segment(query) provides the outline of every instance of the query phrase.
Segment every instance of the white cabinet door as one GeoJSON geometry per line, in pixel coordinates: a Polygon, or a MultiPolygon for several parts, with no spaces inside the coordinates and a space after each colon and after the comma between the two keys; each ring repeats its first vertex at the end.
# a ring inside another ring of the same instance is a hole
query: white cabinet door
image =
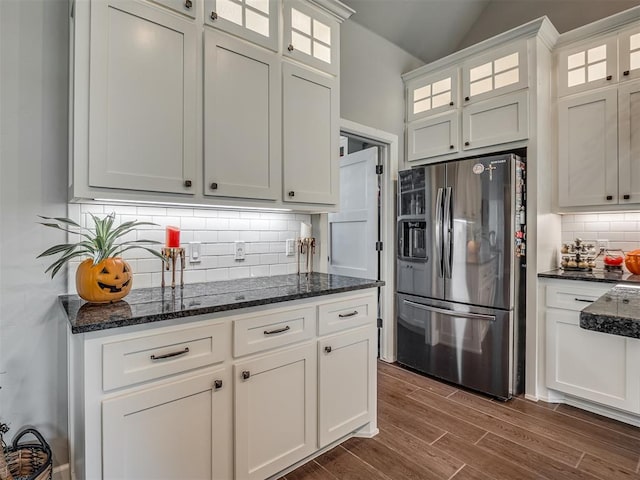
{"type": "Polygon", "coordinates": [[[280,62],[277,55],[223,34],[208,30],[205,34],[204,133],[204,171],[205,177],[204,194],[211,195],[275,200],[280,194],[280,105],[280,62]]]}
{"type": "Polygon", "coordinates": [[[339,51],[339,23],[328,15],[318,10],[309,3],[298,0],[284,0],[283,53],[287,56],[334,75],[338,75],[340,64],[339,51]]]}
{"type": "Polygon", "coordinates": [[[557,57],[558,96],[563,96],[617,83],[618,79],[617,54],[617,36],[612,36],[568,47],[559,51],[557,57]]]}
{"type": "Polygon", "coordinates": [[[501,96],[463,107],[462,115],[463,127],[462,133],[463,143],[463,150],[467,150],[527,139],[529,135],[528,114],[528,91],[525,90],[501,96]]]}
{"type": "Polygon", "coordinates": [[[411,122],[407,127],[408,146],[407,157],[408,161],[412,161],[430,158],[457,152],[459,149],[459,112],[456,110],[439,115],[411,122]]]}
{"type": "Polygon", "coordinates": [[[91,3],[91,22],[89,124],[89,186],[143,191],[192,194],[195,189],[196,135],[196,28],[194,22],[145,3],[107,0],[91,3]]]}
{"type": "Polygon", "coordinates": [[[194,19],[196,14],[197,6],[202,0],[154,0],[155,2],[175,11],[183,14],[189,17],[194,19]]]}
{"type": "Polygon", "coordinates": [[[337,80],[288,63],[283,63],[283,136],[284,200],[293,202],[331,204],[338,203],[339,183],[339,125],[338,84],[337,80]]]}
{"type": "Polygon", "coordinates": [[[217,369],[190,376],[186,375],[175,381],[102,401],[102,428],[103,476],[104,480],[117,479],[206,479],[213,478],[223,480],[232,478],[231,459],[232,425],[229,414],[231,407],[231,381],[228,369],[217,369]]]}
{"type": "Polygon", "coordinates": [[[546,313],[547,331],[547,387],[575,396],[631,412],[640,412],[640,377],[637,373],[637,366],[640,361],[640,341],[619,336],[590,331],[579,327],[579,311],[548,309],[546,313]]]}
{"type": "Polygon", "coordinates": [[[624,83],[619,87],[618,94],[619,121],[618,125],[619,133],[619,203],[640,203],[640,82],[624,83]]]}
{"type": "Polygon", "coordinates": [[[278,32],[280,13],[280,0],[205,0],[205,22],[209,25],[275,51],[278,49],[278,32]]]}
{"type": "Polygon", "coordinates": [[[459,68],[455,68],[444,70],[427,76],[414,79],[408,82],[406,86],[407,109],[407,121],[412,122],[421,118],[443,112],[457,109],[459,104],[458,97],[459,88],[458,83],[458,74],[459,68]]]}
{"type": "Polygon", "coordinates": [[[619,58],[620,64],[619,69],[621,82],[633,80],[640,78],[640,26],[624,31],[619,34],[619,58]]]}
{"type": "Polygon", "coordinates": [[[371,421],[375,410],[376,354],[376,329],[373,325],[324,338],[318,342],[319,368],[319,395],[318,436],[320,449],[371,421]]]}
{"type": "Polygon", "coordinates": [[[509,44],[508,46],[492,50],[483,55],[476,56],[465,62],[462,68],[462,102],[464,106],[474,102],[494,97],[525,88],[529,85],[528,67],[527,40],[521,40],[509,44]]]}
{"type": "Polygon", "coordinates": [[[317,360],[315,342],[234,364],[235,392],[235,478],[248,479],[264,479],[295,463],[316,450],[317,412],[317,360]]]}
{"type": "Polygon", "coordinates": [[[558,105],[558,123],[559,206],[563,207],[618,204],[618,171],[617,94],[617,89],[608,89],[559,100],[558,105]]]}

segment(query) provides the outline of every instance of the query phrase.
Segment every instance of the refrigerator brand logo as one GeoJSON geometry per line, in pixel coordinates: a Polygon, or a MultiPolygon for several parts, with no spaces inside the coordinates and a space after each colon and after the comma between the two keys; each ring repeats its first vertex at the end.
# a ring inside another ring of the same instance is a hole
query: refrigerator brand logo
{"type": "Polygon", "coordinates": [[[501,159],[503,160],[495,160],[490,162],[491,165],[498,164],[502,164],[506,163],[506,159],[501,159]]]}
{"type": "Polygon", "coordinates": [[[484,165],[480,163],[474,165],[472,170],[474,174],[479,175],[483,173],[485,169],[484,165]]]}

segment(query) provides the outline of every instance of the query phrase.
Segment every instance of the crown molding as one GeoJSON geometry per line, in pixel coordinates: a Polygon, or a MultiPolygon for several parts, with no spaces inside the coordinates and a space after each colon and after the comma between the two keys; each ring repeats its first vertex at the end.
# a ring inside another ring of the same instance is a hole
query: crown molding
{"type": "Polygon", "coordinates": [[[352,8],[338,0],[310,0],[310,2],[320,7],[332,15],[341,23],[350,17],[356,12],[352,8]]]}
{"type": "Polygon", "coordinates": [[[576,42],[611,33],[621,28],[633,23],[637,23],[640,19],[640,5],[629,9],[567,32],[560,35],[556,46],[562,46],[576,42]]]}

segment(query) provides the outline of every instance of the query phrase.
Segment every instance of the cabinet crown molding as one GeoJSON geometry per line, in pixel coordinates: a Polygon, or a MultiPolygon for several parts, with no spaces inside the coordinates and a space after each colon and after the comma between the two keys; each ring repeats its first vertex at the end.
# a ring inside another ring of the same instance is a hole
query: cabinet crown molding
{"type": "Polygon", "coordinates": [[[564,33],[560,35],[556,46],[561,47],[576,42],[589,39],[593,39],[593,37],[612,33],[621,28],[638,22],[640,18],[640,5],[597,21],[564,33]]]}
{"type": "Polygon", "coordinates": [[[338,0],[308,0],[313,4],[320,7],[329,13],[337,19],[341,23],[351,17],[355,12],[355,10],[343,3],[338,0]]]}
{"type": "Polygon", "coordinates": [[[421,76],[432,71],[458,65],[469,58],[485,52],[490,49],[508,44],[508,43],[518,39],[539,36],[550,50],[556,43],[559,34],[553,25],[547,17],[544,16],[478,43],[402,75],[403,81],[407,81],[421,76]]]}

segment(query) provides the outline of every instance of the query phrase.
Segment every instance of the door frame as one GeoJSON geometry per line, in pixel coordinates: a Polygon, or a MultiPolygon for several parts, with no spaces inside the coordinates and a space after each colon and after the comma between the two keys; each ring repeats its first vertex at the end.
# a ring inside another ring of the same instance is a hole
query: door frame
{"type": "Polygon", "coordinates": [[[380,309],[383,320],[381,331],[380,358],[387,362],[394,362],[396,358],[395,304],[394,300],[395,284],[396,240],[395,230],[396,216],[396,189],[398,170],[398,136],[394,134],[380,130],[342,118],[340,118],[340,132],[345,135],[358,138],[380,147],[379,163],[383,165],[383,172],[381,179],[380,239],[384,245],[381,255],[379,276],[386,284],[381,288],[380,301],[380,309]]]}

